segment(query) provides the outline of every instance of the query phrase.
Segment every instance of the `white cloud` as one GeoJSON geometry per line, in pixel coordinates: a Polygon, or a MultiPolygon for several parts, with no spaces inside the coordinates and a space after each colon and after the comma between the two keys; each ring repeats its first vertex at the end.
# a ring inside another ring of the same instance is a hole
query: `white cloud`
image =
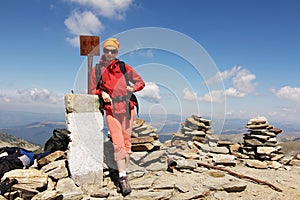
{"type": "Polygon", "coordinates": [[[271,90],[274,94],[275,95],[278,97],[279,97],[283,98],[288,99],[295,102],[300,103],[300,87],[294,87],[294,88],[290,86],[286,86],[281,88],[277,91],[275,89],[271,89],[271,90]]]}
{"type": "Polygon", "coordinates": [[[226,89],[224,91],[220,90],[216,91],[211,91],[207,94],[203,95],[205,96],[201,98],[199,98],[209,102],[209,99],[214,102],[222,102],[222,100],[220,100],[226,98],[223,96],[239,97],[243,97],[250,93],[254,91],[255,86],[258,84],[253,81],[256,79],[256,76],[250,72],[246,69],[241,67],[242,66],[233,66],[232,69],[226,70],[225,71],[216,73],[212,78],[211,78],[204,82],[209,85],[221,82],[222,81],[231,78],[231,81],[232,85],[227,85],[226,89]],[[221,98],[221,99],[217,99],[217,98],[221,98]]]}
{"type": "Polygon", "coordinates": [[[241,66],[234,66],[232,69],[223,71],[224,72],[220,72],[220,71],[215,74],[212,78],[208,79],[205,83],[209,85],[217,83],[219,83],[224,80],[229,78],[236,74],[237,74],[237,73],[241,68],[241,66]]]}
{"type": "Polygon", "coordinates": [[[225,98],[225,91],[219,90],[214,90],[207,93],[203,96],[198,95],[196,92],[192,92],[190,89],[186,88],[184,88],[183,91],[183,99],[192,101],[194,100],[210,102],[215,103],[220,103],[224,102],[225,98]]]}
{"type": "Polygon", "coordinates": [[[74,2],[86,8],[93,10],[97,15],[109,18],[120,19],[124,19],[126,10],[127,10],[132,3],[132,0],[68,0],[66,1],[74,2]]]}
{"type": "Polygon", "coordinates": [[[75,11],[74,13],[65,20],[65,24],[68,28],[72,34],[78,35],[83,34],[93,34],[97,33],[104,28],[102,24],[98,19],[92,12],[88,11],[81,13],[75,11]]]}
{"type": "Polygon", "coordinates": [[[104,17],[114,19],[121,20],[125,18],[125,14],[128,9],[132,3],[132,0],[121,0],[123,1],[117,0],[64,0],[66,1],[77,4],[82,7],[76,8],[74,12],[65,20],[65,24],[70,32],[74,37],[68,37],[67,40],[72,46],[79,47],[79,38],[78,40],[79,35],[98,35],[104,30],[105,26],[103,25],[98,17],[104,17]]]}
{"type": "Polygon", "coordinates": [[[225,90],[225,94],[228,96],[239,97],[243,97],[247,94],[245,93],[244,93],[240,91],[239,91],[235,88],[229,88],[225,90]]]}
{"type": "Polygon", "coordinates": [[[206,94],[202,97],[199,98],[199,99],[207,102],[216,103],[220,103],[224,102],[225,96],[224,97],[225,92],[222,90],[213,90],[206,94]]]}
{"type": "Polygon", "coordinates": [[[12,98],[8,96],[2,95],[0,95],[0,102],[4,103],[8,103],[12,102],[12,98]]]}
{"type": "Polygon", "coordinates": [[[243,93],[234,88],[229,88],[225,90],[213,90],[206,94],[202,97],[197,98],[208,102],[217,103],[223,103],[225,100],[226,96],[239,97],[243,97],[247,94],[245,93],[243,93]]]}
{"type": "Polygon", "coordinates": [[[138,92],[137,93],[138,96],[148,101],[153,102],[158,102],[160,99],[161,98],[159,94],[159,88],[155,83],[151,82],[147,82],[146,84],[145,82],[145,86],[144,89],[138,92]]]}
{"type": "Polygon", "coordinates": [[[72,35],[75,37],[71,38],[67,38],[67,42],[68,40],[72,45],[73,46],[79,46],[79,35],[95,35],[99,34],[103,29],[104,31],[104,26],[99,20],[92,12],[88,11],[81,13],[75,11],[72,15],[67,18],[64,22],[67,27],[72,35]]]}
{"type": "Polygon", "coordinates": [[[24,100],[32,103],[38,103],[55,104],[62,103],[63,98],[61,95],[55,94],[46,89],[32,88],[34,89],[21,89],[16,92],[20,95],[16,98],[22,99],[24,103],[24,100]]]}
{"type": "Polygon", "coordinates": [[[80,41],[80,40],[79,36],[74,36],[73,38],[67,37],[66,40],[74,47],[79,47],[80,41]]]}
{"type": "Polygon", "coordinates": [[[248,71],[247,69],[243,69],[239,71],[238,71],[235,77],[234,76],[232,80],[233,84],[233,87],[237,89],[240,92],[245,93],[249,93],[253,91],[255,86],[255,83],[252,83],[253,80],[255,80],[256,76],[248,71]]]}
{"type": "Polygon", "coordinates": [[[64,110],[64,94],[55,93],[44,88],[32,88],[28,89],[11,90],[5,89],[0,91],[0,109],[4,109],[24,111],[37,112],[60,112],[64,110]]]}
{"type": "Polygon", "coordinates": [[[184,88],[183,91],[183,99],[188,100],[197,100],[198,98],[198,96],[196,92],[193,92],[187,88],[184,88]]]}

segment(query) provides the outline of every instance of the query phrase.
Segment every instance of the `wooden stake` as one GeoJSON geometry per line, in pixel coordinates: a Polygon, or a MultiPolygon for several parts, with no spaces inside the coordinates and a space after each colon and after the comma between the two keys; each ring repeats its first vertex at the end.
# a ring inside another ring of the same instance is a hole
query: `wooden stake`
{"type": "Polygon", "coordinates": [[[266,181],[257,179],[249,176],[240,174],[232,171],[228,169],[215,166],[204,163],[197,161],[198,166],[202,166],[208,168],[214,169],[227,172],[229,174],[233,176],[237,177],[241,179],[248,179],[255,182],[259,184],[267,185],[273,189],[279,192],[283,192],[282,191],[281,189],[266,181]]]}
{"type": "Polygon", "coordinates": [[[93,60],[93,55],[89,54],[88,55],[88,81],[87,79],[88,83],[87,81],[88,89],[88,94],[90,94],[90,88],[91,90],[90,85],[90,81],[92,72],[93,60]]]}

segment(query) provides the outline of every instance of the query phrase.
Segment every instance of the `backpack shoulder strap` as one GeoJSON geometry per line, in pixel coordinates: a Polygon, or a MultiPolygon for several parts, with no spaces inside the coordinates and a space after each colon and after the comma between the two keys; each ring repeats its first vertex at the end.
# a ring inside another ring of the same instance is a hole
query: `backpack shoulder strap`
{"type": "Polygon", "coordinates": [[[129,85],[129,83],[126,72],[125,62],[122,61],[118,61],[119,65],[121,71],[125,77],[127,85],[129,85]]]}
{"type": "MultiPolygon", "coordinates": [[[[126,71],[125,62],[121,61],[119,61],[119,65],[120,69],[122,72],[124,74],[127,85],[128,87],[129,85],[129,83],[126,71]]],[[[136,110],[138,116],[139,114],[139,106],[137,98],[135,95],[135,94],[132,93],[130,100],[136,103],[136,110]]]]}

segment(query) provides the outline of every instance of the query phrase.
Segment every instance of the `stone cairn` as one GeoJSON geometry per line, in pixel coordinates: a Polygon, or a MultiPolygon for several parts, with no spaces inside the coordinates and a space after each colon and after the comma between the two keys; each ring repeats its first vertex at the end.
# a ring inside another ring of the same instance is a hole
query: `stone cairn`
{"type": "Polygon", "coordinates": [[[189,137],[194,141],[198,141],[202,143],[214,142],[218,140],[216,138],[212,136],[213,131],[211,129],[211,120],[206,119],[199,116],[193,115],[192,116],[188,118],[182,123],[182,127],[181,132],[182,133],[187,136],[191,136],[189,137]]]}
{"type": "Polygon", "coordinates": [[[283,131],[279,128],[275,128],[271,125],[270,125],[265,117],[257,117],[249,120],[246,126],[249,130],[248,129],[249,133],[244,134],[244,141],[243,145],[239,149],[240,152],[246,155],[244,158],[256,159],[263,161],[265,160],[276,161],[280,160],[284,155],[281,149],[282,147],[278,145],[276,136],[283,131]]]}
{"type": "Polygon", "coordinates": [[[186,118],[186,120],[182,123],[181,132],[172,134],[174,135],[170,143],[170,146],[176,147],[176,153],[180,148],[184,153],[181,152],[182,156],[189,159],[198,159],[201,157],[203,161],[217,165],[232,166],[236,166],[236,157],[233,155],[227,155],[230,153],[229,148],[230,145],[233,144],[232,142],[219,144],[219,140],[216,135],[213,135],[212,124],[211,120],[196,115],[192,115],[191,117],[186,118]]]}
{"type": "MultiPolygon", "coordinates": [[[[206,119],[202,117],[196,115],[192,115],[192,116],[186,119],[182,124],[181,134],[183,134],[185,138],[189,141],[193,141],[193,143],[203,151],[206,152],[221,153],[225,154],[229,152],[228,148],[219,146],[218,143],[219,139],[214,135],[213,136],[213,131],[211,128],[211,120],[206,119]]],[[[176,137],[180,137],[180,133],[179,135],[176,135],[172,138],[176,140],[176,137]]]]}
{"type": "Polygon", "coordinates": [[[154,127],[149,124],[142,119],[138,118],[137,117],[134,121],[132,132],[131,140],[132,144],[132,152],[147,151],[147,152],[152,151],[159,150],[162,144],[159,140],[158,132],[157,128],[154,127]]]}

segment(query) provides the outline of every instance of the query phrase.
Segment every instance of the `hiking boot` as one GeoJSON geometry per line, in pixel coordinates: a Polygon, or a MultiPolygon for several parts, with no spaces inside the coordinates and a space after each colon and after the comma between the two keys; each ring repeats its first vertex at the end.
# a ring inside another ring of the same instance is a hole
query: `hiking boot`
{"type": "Polygon", "coordinates": [[[118,180],[115,184],[117,192],[117,193],[121,193],[122,192],[121,188],[120,183],[118,180]]]}
{"type": "Polygon", "coordinates": [[[111,179],[116,187],[117,191],[117,193],[121,193],[121,188],[119,180],[119,174],[117,170],[113,169],[109,169],[110,173],[110,175],[109,173],[111,179]]]}
{"type": "Polygon", "coordinates": [[[127,176],[123,177],[122,176],[119,180],[121,191],[122,195],[125,196],[131,193],[131,189],[127,176]]]}

